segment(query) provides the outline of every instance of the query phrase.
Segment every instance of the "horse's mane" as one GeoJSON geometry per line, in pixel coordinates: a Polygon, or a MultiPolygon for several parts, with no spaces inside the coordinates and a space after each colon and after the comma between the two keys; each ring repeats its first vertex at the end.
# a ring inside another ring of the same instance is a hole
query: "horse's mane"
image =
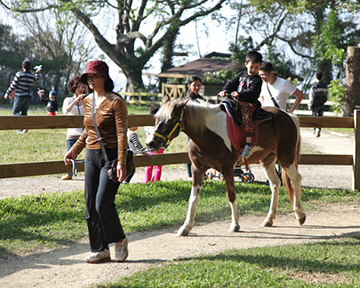
{"type": "MultiPolygon", "coordinates": [[[[185,113],[186,121],[188,127],[197,133],[201,133],[206,129],[205,122],[205,118],[208,112],[210,107],[215,105],[210,105],[197,103],[192,101],[188,101],[184,109],[185,109],[185,113]]],[[[177,104],[183,103],[182,101],[176,100],[174,101],[170,101],[164,104],[159,110],[154,117],[162,117],[166,119],[170,119],[173,111],[177,104]]]]}

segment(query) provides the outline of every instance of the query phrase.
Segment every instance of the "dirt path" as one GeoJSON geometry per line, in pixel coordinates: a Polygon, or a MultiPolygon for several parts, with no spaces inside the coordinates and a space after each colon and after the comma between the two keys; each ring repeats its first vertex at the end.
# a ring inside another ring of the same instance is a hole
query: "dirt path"
{"type": "MultiPolygon", "coordinates": [[[[274,228],[260,228],[264,217],[247,216],[241,217],[241,233],[227,233],[230,223],[226,221],[196,225],[188,237],[175,237],[177,227],[163,230],[143,233],[135,233],[128,235],[130,252],[128,260],[124,263],[111,262],[94,265],[86,264],[83,259],[89,254],[89,247],[87,238],[75,244],[49,251],[43,251],[29,255],[10,256],[0,262],[0,287],[72,287],[79,288],[110,281],[115,281],[122,276],[128,276],[137,271],[149,268],[162,262],[179,258],[196,256],[201,254],[216,253],[233,248],[241,249],[253,247],[301,243],[322,240],[337,236],[342,236],[353,233],[359,233],[360,227],[358,220],[360,216],[360,206],[356,205],[336,205],[324,206],[319,212],[307,211],[307,221],[303,227],[298,227],[293,214],[279,215],[276,220],[274,228]]],[[[0,198],[57,191],[71,191],[75,188],[83,190],[83,180],[81,176],[71,181],[62,181],[58,178],[50,177],[38,177],[22,179],[2,179],[0,183],[1,187],[0,198]]],[[[311,166],[302,166],[299,171],[303,176],[303,186],[351,189],[351,167],[311,166]]],[[[321,138],[313,138],[311,129],[304,129],[302,133],[303,141],[317,150],[326,153],[348,154],[352,153],[353,141],[352,137],[331,134],[324,131],[321,138]],[[324,151],[330,148],[332,152],[324,151]],[[339,145],[339,136],[341,141],[339,145]]],[[[164,168],[163,181],[186,178],[185,168],[176,169],[164,168]]],[[[256,164],[252,168],[256,180],[261,181],[265,180],[263,173],[256,164]]],[[[134,181],[139,182],[143,174],[140,168],[134,178],[134,181]]]]}

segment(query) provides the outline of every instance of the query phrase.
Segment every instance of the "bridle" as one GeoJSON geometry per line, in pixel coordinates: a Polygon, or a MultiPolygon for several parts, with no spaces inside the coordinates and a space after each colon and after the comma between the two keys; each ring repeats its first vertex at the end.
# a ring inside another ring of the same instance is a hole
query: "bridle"
{"type": "Polygon", "coordinates": [[[158,137],[160,142],[165,149],[170,145],[171,141],[170,137],[171,138],[174,134],[175,135],[172,139],[176,138],[179,135],[181,127],[181,123],[183,119],[184,110],[182,110],[180,117],[176,122],[174,126],[168,134],[161,134],[154,131],[153,134],[153,135],[158,137]]]}

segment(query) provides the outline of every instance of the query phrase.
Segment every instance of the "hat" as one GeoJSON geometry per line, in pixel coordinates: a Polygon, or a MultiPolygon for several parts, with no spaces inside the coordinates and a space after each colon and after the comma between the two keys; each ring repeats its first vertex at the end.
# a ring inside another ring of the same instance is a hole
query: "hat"
{"type": "Polygon", "coordinates": [[[85,73],[81,75],[81,82],[85,83],[86,85],[87,81],[87,74],[95,74],[103,76],[107,78],[111,78],[109,76],[109,69],[107,64],[103,61],[99,60],[94,60],[96,61],[91,61],[87,63],[86,69],[85,73]]]}
{"type": "Polygon", "coordinates": [[[57,97],[57,92],[55,91],[52,91],[48,94],[54,95],[52,96],[57,97]]]}

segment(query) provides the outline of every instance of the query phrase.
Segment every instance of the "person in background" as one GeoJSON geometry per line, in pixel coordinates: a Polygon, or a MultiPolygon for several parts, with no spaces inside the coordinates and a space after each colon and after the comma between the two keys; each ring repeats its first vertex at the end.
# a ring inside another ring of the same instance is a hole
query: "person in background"
{"type": "MultiPolygon", "coordinates": [[[[162,172],[162,166],[158,165],[159,166],[155,166],[154,173],[154,176],[152,176],[153,169],[154,167],[152,166],[147,166],[145,169],[145,174],[142,183],[146,183],[151,182],[160,181],[162,172]]],[[[152,126],[145,126],[144,129],[146,137],[147,138],[151,135],[152,135],[154,131],[154,127],[152,126]]],[[[151,115],[155,115],[159,108],[154,106],[149,109],[148,114],[151,115]]],[[[154,154],[161,154],[165,151],[163,150],[165,149],[161,148],[156,153],[150,152],[146,152],[151,155],[154,154]]]]}
{"type": "Polygon", "coordinates": [[[55,116],[57,113],[58,109],[57,96],[57,92],[55,91],[50,91],[49,94],[49,100],[47,104],[47,114],[50,116],[55,116]]]}
{"type": "MultiPolygon", "coordinates": [[[[283,110],[289,113],[293,113],[300,103],[304,97],[304,94],[298,89],[291,84],[288,80],[275,76],[273,65],[269,62],[264,62],[261,67],[259,73],[260,76],[263,81],[260,97],[261,98],[262,106],[276,107],[283,110]],[[287,110],[287,103],[288,95],[292,95],[292,94],[296,96],[296,100],[289,110],[287,110]]],[[[277,173],[282,182],[281,173],[281,167],[279,163],[277,173]]]]}
{"type": "MultiPolygon", "coordinates": [[[[189,80],[188,86],[189,90],[188,90],[186,95],[185,100],[189,99],[189,100],[197,102],[205,101],[205,99],[199,94],[201,87],[201,79],[199,76],[193,75],[192,75],[189,80]]],[[[191,163],[185,163],[186,167],[188,176],[190,178],[192,177],[191,168],[191,163]]],[[[187,139],[189,143],[190,138],[188,136],[187,139]]]]}
{"type": "Polygon", "coordinates": [[[226,93],[230,93],[232,99],[237,100],[242,116],[242,122],[244,126],[246,141],[246,143],[241,154],[242,157],[247,157],[250,155],[252,147],[252,139],[254,131],[254,127],[252,117],[255,110],[262,106],[258,100],[260,94],[262,82],[258,74],[260,68],[262,64],[262,55],[256,51],[251,51],[247,53],[245,62],[246,70],[239,73],[231,80],[225,84],[222,90],[219,94],[221,97],[225,97],[226,93]]]}
{"type": "MultiPolygon", "coordinates": [[[[323,73],[321,71],[316,73],[316,79],[317,83],[313,85],[310,89],[309,98],[308,109],[312,112],[312,116],[315,117],[317,116],[322,117],[324,113],[324,104],[327,102],[328,98],[328,88],[326,84],[321,81],[323,77],[323,73]]],[[[314,133],[315,137],[320,137],[321,133],[321,128],[315,128],[314,126],[314,133]]]]}
{"type": "Polygon", "coordinates": [[[86,217],[89,234],[91,254],[84,260],[88,263],[98,263],[110,260],[109,244],[115,242],[115,260],[122,263],[128,256],[128,241],[122,227],[115,205],[115,196],[121,181],[126,177],[127,150],[128,146],[127,139],[128,118],[126,101],[118,94],[113,92],[114,84],[109,75],[109,66],[101,60],[87,62],[86,71],[81,76],[81,82],[86,83],[93,92],[84,99],[84,123],[85,129],[77,141],[65,155],[64,160],[66,165],[70,164],[71,160],[75,160],[78,154],[86,147],[85,166],[85,193],[86,217]],[[95,128],[93,117],[93,110],[96,121],[107,156],[110,161],[118,159],[116,170],[118,182],[116,183],[109,179],[108,171],[95,128]]]}
{"type": "Polygon", "coordinates": [[[264,62],[260,69],[259,74],[263,82],[260,95],[262,106],[266,106],[277,107],[285,111],[289,113],[293,113],[300,103],[304,97],[304,94],[298,89],[291,84],[288,80],[275,76],[273,65],[269,62],[264,62]],[[288,95],[292,95],[292,94],[296,96],[296,100],[289,110],[287,111],[287,103],[288,95]]]}
{"type": "MultiPolygon", "coordinates": [[[[136,132],[138,129],[137,125],[132,127],[128,128],[127,136],[129,149],[133,152],[136,153],[144,153],[145,151],[145,149],[139,140],[136,132]]],[[[126,176],[122,183],[124,184],[128,184],[131,180],[135,172],[135,166],[133,170],[133,171],[126,176]]]]}
{"type": "MultiPolygon", "coordinates": [[[[13,110],[12,112],[14,116],[26,116],[30,105],[31,99],[31,88],[38,84],[39,79],[41,70],[41,67],[37,68],[35,75],[30,72],[31,66],[31,60],[25,60],[22,64],[23,71],[17,72],[13,80],[4,97],[6,100],[11,94],[15,89],[15,96],[13,106],[13,110]]],[[[20,129],[17,133],[26,133],[28,129],[20,129]]]]}
{"type": "Polygon", "coordinates": [[[200,93],[201,85],[201,78],[198,76],[194,75],[190,77],[188,85],[188,90],[185,97],[185,100],[189,99],[196,102],[201,102],[198,100],[207,101],[198,93],[200,93]]]}
{"type": "MultiPolygon", "coordinates": [[[[84,115],[83,101],[88,91],[88,86],[80,81],[80,76],[74,76],[67,84],[67,88],[69,92],[74,95],[71,97],[66,97],[63,102],[62,111],[64,115],[69,115],[73,116],[78,115],[84,115]]],[[[66,137],[67,147],[67,151],[71,150],[70,149],[80,136],[84,129],[82,128],[68,128],[66,137]]],[[[66,173],[62,178],[62,180],[71,180],[73,175],[70,173],[66,173]]]]}

